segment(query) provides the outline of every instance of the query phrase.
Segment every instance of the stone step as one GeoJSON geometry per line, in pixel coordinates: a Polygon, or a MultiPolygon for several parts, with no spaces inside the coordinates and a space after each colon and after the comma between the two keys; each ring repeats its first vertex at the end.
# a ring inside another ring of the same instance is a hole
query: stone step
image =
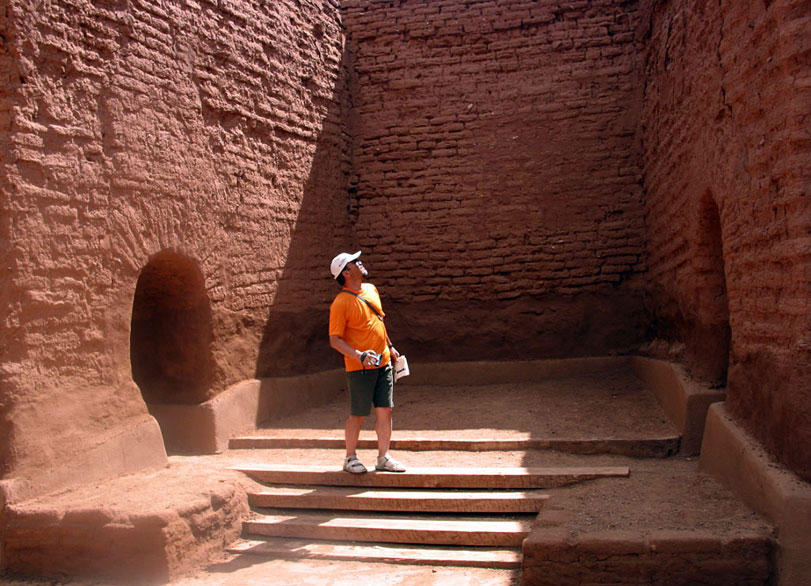
{"type": "Polygon", "coordinates": [[[393,546],[381,544],[369,545],[277,538],[270,537],[263,540],[242,540],[229,548],[229,552],[269,557],[273,559],[316,559],[424,565],[476,567],[504,569],[515,569],[521,567],[521,553],[519,549],[501,548],[473,548],[430,546],[413,546],[403,545],[393,546]]]}
{"type": "Polygon", "coordinates": [[[482,518],[464,518],[439,516],[431,518],[379,514],[374,516],[340,515],[319,512],[299,511],[295,515],[287,514],[269,515],[243,522],[244,534],[277,537],[370,542],[475,546],[518,547],[529,534],[533,517],[521,519],[505,519],[493,520],[482,518]]]}
{"type": "Polygon", "coordinates": [[[371,471],[365,474],[350,474],[333,466],[321,465],[302,466],[298,465],[260,464],[253,463],[232,467],[258,481],[271,484],[350,486],[408,488],[517,489],[550,488],[559,487],[603,477],[628,477],[630,473],[629,467],[619,466],[587,467],[493,468],[458,468],[436,467],[411,468],[402,473],[377,472],[371,471]]]}
{"type": "MultiPolygon", "coordinates": [[[[679,451],[680,439],[678,433],[654,438],[600,438],[578,439],[538,438],[465,438],[414,436],[410,437],[399,437],[391,440],[391,449],[396,450],[419,451],[503,451],[548,450],[580,454],[610,454],[634,457],[651,457],[662,458],[671,456],[679,451]]],[[[300,430],[274,430],[274,436],[256,435],[232,438],[229,443],[230,449],[340,449],[344,447],[344,438],[336,434],[310,434],[302,437],[300,430]]],[[[358,444],[358,449],[377,449],[376,438],[360,438],[358,444]]]]}
{"type": "Polygon", "coordinates": [[[249,503],[255,507],[327,509],[371,511],[431,512],[462,513],[533,513],[541,511],[549,496],[541,491],[491,491],[391,490],[368,490],[349,487],[335,487],[324,486],[307,488],[287,487],[277,487],[259,492],[249,494],[249,503]]]}

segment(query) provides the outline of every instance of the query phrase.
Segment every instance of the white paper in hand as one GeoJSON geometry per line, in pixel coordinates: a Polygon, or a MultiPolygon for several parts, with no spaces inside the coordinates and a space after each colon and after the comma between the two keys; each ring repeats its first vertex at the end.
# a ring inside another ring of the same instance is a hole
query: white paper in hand
{"type": "Polygon", "coordinates": [[[396,381],[405,376],[409,376],[410,372],[407,359],[405,355],[400,355],[395,362],[394,367],[394,380],[396,381]]]}

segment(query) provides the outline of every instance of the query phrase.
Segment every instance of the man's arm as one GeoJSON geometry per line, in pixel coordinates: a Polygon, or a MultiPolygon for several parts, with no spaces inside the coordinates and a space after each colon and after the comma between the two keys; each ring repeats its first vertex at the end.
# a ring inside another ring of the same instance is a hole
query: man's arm
{"type": "Polygon", "coordinates": [[[400,355],[400,354],[393,345],[390,339],[386,333],[386,339],[388,347],[390,352],[391,358],[391,362],[394,363],[400,355]]]}
{"type": "Polygon", "coordinates": [[[330,346],[342,354],[348,357],[360,360],[361,352],[353,348],[338,335],[330,335],[329,338],[330,342],[330,346]]]}
{"type": "MultiPolygon", "coordinates": [[[[359,361],[361,360],[362,351],[353,348],[339,336],[335,335],[330,335],[329,338],[331,347],[347,357],[353,358],[359,361]]],[[[364,367],[371,367],[375,366],[371,355],[367,355],[366,361],[362,363],[364,367]]],[[[372,352],[374,351],[368,350],[366,352],[372,352]]]]}

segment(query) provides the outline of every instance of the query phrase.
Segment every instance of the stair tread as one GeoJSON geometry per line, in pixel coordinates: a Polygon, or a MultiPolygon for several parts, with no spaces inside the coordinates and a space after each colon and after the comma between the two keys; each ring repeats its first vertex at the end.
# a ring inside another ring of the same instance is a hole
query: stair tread
{"type": "Polygon", "coordinates": [[[485,519],[477,517],[459,518],[445,518],[408,517],[388,515],[364,516],[351,516],[345,515],[304,512],[290,515],[280,514],[271,514],[247,521],[250,525],[283,523],[289,525],[312,525],[340,527],[379,527],[385,529],[418,529],[468,531],[506,531],[511,532],[528,530],[531,526],[533,519],[485,519]]]}
{"type": "Polygon", "coordinates": [[[539,490],[513,491],[499,491],[489,490],[485,491],[419,490],[376,489],[372,490],[347,487],[322,486],[307,488],[291,487],[275,487],[251,493],[257,495],[278,495],[299,496],[303,497],[318,494],[356,498],[360,499],[365,498],[414,499],[468,499],[473,500],[485,498],[492,500],[510,500],[526,498],[549,499],[549,494],[539,490]]]}
{"type": "Polygon", "coordinates": [[[451,565],[502,568],[520,568],[521,558],[520,550],[513,548],[463,547],[459,546],[453,547],[431,545],[411,546],[404,544],[395,546],[379,544],[373,545],[277,538],[268,538],[264,540],[243,540],[231,546],[229,552],[265,556],[277,558],[317,558],[326,559],[438,565],[451,565]]]}
{"type": "Polygon", "coordinates": [[[286,537],[390,543],[407,543],[452,545],[517,546],[529,535],[534,517],[521,519],[446,518],[409,517],[392,515],[356,516],[305,512],[293,515],[268,515],[245,522],[243,526],[246,534],[286,537]]]}
{"type": "Polygon", "coordinates": [[[310,508],[368,510],[428,511],[441,512],[539,512],[550,496],[540,490],[516,491],[466,491],[377,489],[373,490],[344,487],[321,486],[304,488],[292,487],[280,487],[249,493],[251,506],[262,507],[310,508]]]}
{"type": "Polygon", "coordinates": [[[404,473],[383,473],[372,471],[365,474],[350,474],[332,465],[317,465],[247,464],[233,467],[259,481],[278,484],[319,484],[347,486],[413,487],[434,488],[542,488],[556,487],[601,477],[627,477],[630,473],[628,466],[545,467],[533,468],[516,467],[494,468],[411,467],[404,473]]]}
{"type": "Polygon", "coordinates": [[[371,476],[401,477],[414,476],[519,476],[546,475],[599,474],[626,474],[630,469],[626,466],[589,466],[567,467],[465,467],[410,467],[403,473],[377,472],[371,469],[368,474],[350,475],[334,465],[264,464],[258,463],[235,466],[235,470],[241,470],[295,473],[339,474],[353,478],[361,478],[371,476]]]}

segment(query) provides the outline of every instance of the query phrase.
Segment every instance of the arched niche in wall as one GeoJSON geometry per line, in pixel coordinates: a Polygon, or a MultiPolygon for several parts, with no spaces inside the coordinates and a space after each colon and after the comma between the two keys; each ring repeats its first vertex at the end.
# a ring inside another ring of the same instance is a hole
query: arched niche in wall
{"type": "Polygon", "coordinates": [[[722,225],[718,206],[711,192],[707,191],[699,201],[697,224],[697,238],[692,261],[696,282],[696,292],[698,299],[698,327],[694,333],[693,350],[700,374],[718,386],[725,386],[729,361],[731,337],[723,245],[722,225]]]}
{"type": "Polygon", "coordinates": [[[164,250],[151,257],[139,276],[133,302],[130,351],[133,379],[139,387],[147,405],[178,404],[195,404],[207,400],[211,382],[212,366],[211,344],[213,335],[210,303],[205,288],[204,277],[196,261],[174,251],[164,250]]]}

